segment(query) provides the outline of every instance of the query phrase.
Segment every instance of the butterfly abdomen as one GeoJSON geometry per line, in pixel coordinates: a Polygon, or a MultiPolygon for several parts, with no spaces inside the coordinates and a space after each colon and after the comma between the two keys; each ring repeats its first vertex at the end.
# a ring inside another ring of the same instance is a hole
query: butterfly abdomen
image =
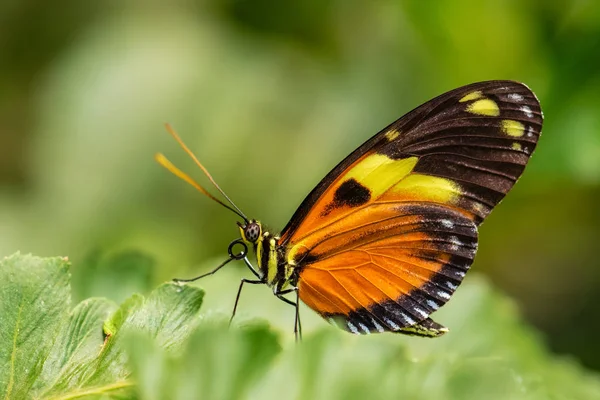
{"type": "Polygon", "coordinates": [[[283,262],[283,257],[279,248],[278,243],[279,237],[272,233],[265,231],[255,243],[255,249],[260,271],[266,284],[272,287],[277,286],[280,281],[285,280],[285,262],[283,262]]]}

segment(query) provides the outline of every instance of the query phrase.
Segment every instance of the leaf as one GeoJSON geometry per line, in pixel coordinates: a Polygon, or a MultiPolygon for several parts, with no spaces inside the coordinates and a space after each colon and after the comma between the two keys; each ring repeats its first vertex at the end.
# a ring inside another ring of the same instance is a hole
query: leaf
{"type": "Polygon", "coordinates": [[[356,337],[329,330],[308,338],[291,352],[287,352],[280,363],[272,368],[264,382],[285,382],[285,384],[257,385],[255,398],[275,398],[283,389],[291,398],[306,399],[344,399],[435,398],[440,400],[451,399],[570,399],[600,399],[600,379],[584,370],[574,362],[548,354],[536,332],[521,321],[513,303],[491,289],[484,280],[475,276],[467,280],[449,304],[433,317],[451,328],[450,332],[439,339],[408,338],[400,335],[371,335],[367,337],[356,337]],[[287,377],[300,374],[303,378],[295,383],[287,377]]]}
{"type": "Polygon", "coordinates": [[[0,260],[0,366],[0,395],[6,399],[17,398],[24,398],[41,373],[44,363],[54,343],[54,333],[58,332],[66,322],[70,305],[68,261],[58,257],[45,259],[17,254],[0,260]]]}
{"type": "Polygon", "coordinates": [[[200,289],[169,284],[160,285],[147,298],[134,294],[119,307],[107,299],[93,298],[83,301],[70,311],[69,262],[59,257],[45,259],[28,255],[15,254],[0,261],[0,365],[9,367],[0,367],[0,396],[5,399],[37,398],[42,399],[67,399],[93,395],[119,397],[131,395],[132,382],[124,348],[125,338],[133,331],[146,333],[167,349],[176,349],[191,334],[199,320],[198,315],[204,293],[200,289]]]}
{"type": "Polygon", "coordinates": [[[77,387],[81,379],[84,368],[98,356],[104,339],[101,328],[103,322],[116,307],[115,304],[105,299],[97,298],[87,300],[77,305],[71,314],[66,325],[57,337],[52,349],[45,361],[41,375],[37,380],[33,391],[47,395],[53,393],[60,393],[77,387]]]}
{"type": "Polygon", "coordinates": [[[263,324],[254,324],[243,329],[229,329],[223,324],[203,324],[191,337],[185,349],[178,355],[169,354],[146,337],[137,335],[130,343],[133,368],[138,381],[141,398],[148,399],[185,399],[196,398],[219,399],[231,399],[246,398],[251,387],[262,378],[281,348],[276,334],[263,324]]]}
{"type": "Polygon", "coordinates": [[[146,297],[135,293],[118,307],[108,299],[89,298],[70,310],[68,261],[59,257],[45,259],[17,254],[0,261],[0,366],[0,395],[5,399],[35,398],[40,399],[108,398],[175,399],[201,398],[236,399],[278,399],[283,396],[298,399],[348,399],[433,398],[441,400],[470,399],[510,400],[565,399],[572,400],[600,398],[600,379],[572,361],[549,354],[537,333],[522,322],[514,304],[496,292],[481,278],[469,277],[448,305],[436,314],[436,319],[450,327],[452,331],[439,339],[422,339],[390,334],[355,337],[329,326],[307,335],[302,343],[281,348],[279,336],[265,324],[251,323],[232,330],[218,320],[200,323],[199,312],[205,292],[189,285],[163,284],[146,297]]]}
{"type": "Polygon", "coordinates": [[[129,374],[124,344],[131,332],[141,332],[149,335],[166,348],[173,348],[180,344],[196,327],[198,320],[197,316],[201,305],[204,292],[200,289],[189,286],[182,286],[172,283],[168,283],[160,286],[145,299],[137,295],[126,301],[122,306],[109,320],[105,325],[111,328],[101,352],[86,378],[85,383],[89,385],[100,385],[104,383],[126,378],[129,374]]]}
{"type": "Polygon", "coordinates": [[[217,398],[222,399],[325,399],[329,400],[376,399],[499,400],[600,399],[600,379],[571,361],[549,354],[537,332],[524,323],[512,302],[492,289],[483,278],[470,276],[448,305],[435,315],[435,319],[450,327],[450,332],[439,339],[426,339],[390,334],[354,336],[325,325],[307,336],[298,345],[291,343],[280,352],[276,335],[264,326],[227,330],[219,325],[201,324],[181,353],[174,354],[166,352],[148,337],[138,337],[130,343],[131,359],[140,398],[149,399],[217,398]]]}

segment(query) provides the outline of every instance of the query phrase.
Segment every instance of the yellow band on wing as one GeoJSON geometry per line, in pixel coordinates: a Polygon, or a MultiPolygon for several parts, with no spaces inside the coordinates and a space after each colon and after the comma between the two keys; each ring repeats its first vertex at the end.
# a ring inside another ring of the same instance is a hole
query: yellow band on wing
{"type": "Polygon", "coordinates": [[[461,190],[458,184],[448,179],[415,173],[408,176],[392,187],[390,192],[400,195],[404,198],[412,200],[414,199],[422,201],[435,202],[446,204],[452,204],[461,196],[461,190]]]}
{"type": "Polygon", "coordinates": [[[394,160],[385,155],[378,154],[374,154],[369,156],[354,166],[343,178],[342,182],[346,181],[350,179],[354,179],[370,191],[372,199],[376,199],[392,187],[398,181],[409,175],[418,161],[418,157],[411,157],[403,159],[394,160]]]}

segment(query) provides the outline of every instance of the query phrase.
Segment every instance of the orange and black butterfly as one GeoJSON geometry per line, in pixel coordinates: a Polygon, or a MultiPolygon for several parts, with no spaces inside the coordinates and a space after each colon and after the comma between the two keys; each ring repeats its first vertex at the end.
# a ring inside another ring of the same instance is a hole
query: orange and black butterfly
{"type": "Polygon", "coordinates": [[[310,192],[281,233],[267,231],[259,221],[247,218],[229,199],[171,128],[169,130],[231,205],[217,199],[159,154],[156,159],[165,167],[242,218],[238,224],[241,237],[230,244],[228,259],[216,269],[193,280],[213,273],[231,260],[244,260],[257,279],[242,279],[235,304],[233,315],[244,283],[265,284],[272,288],[275,296],[296,307],[295,332],[297,336],[300,329],[298,307],[300,299],[324,318],[355,334],[364,334],[388,331],[435,338],[448,330],[429,317],[450,299],[473,263],[478,241],[478,226],[513,186],[522,173],[540,137],[543,118],[539,103],[533,92],[523,84],[511,81],[487,81],[461,87],[441,95],[418,107],[382,130],[345,158],[310,192]],[[247,258],[248,247],[252,247],[256,255],[256,268],[247,258]],[[283,296],[295,292],[295,302],[283,296]],[[234,246],[242,246],[238,253],[234,253],[234,246]]]}

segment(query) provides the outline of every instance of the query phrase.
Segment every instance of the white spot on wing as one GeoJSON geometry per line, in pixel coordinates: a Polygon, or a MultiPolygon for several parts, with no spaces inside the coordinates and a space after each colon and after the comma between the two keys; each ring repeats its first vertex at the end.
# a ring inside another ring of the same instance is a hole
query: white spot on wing
{"type": "Polygon", "coordinates": [[[424,318],[426,318],[428,317],[428,313],[424,310],[421,309],[417,307],[415,307],[414,310],[416,312],[424,318]]]}
{"type": "Polygon", "coordinates": [[[358,324],[361,329],[362,329],[364,333],[369,334],[370,334],[370,329],[369,331],[368,327],[361,323],[358,324]]]}
{"type": "Polygon", "coordinates": [[[465,273],[464,271],[459,271],[455,273],[459,276],[459,277],[464,278],[466,274],[465,273]]]}
{"type": "Polygon", "coordinates": [[[413,325],[417,322],[415,321],[407,315],[403,313],[400,313],[401,318],[406,321],[407,325],[413,325]]]}
{"type": "Polygon", "coordinates": [[[457,236],[451,236],[450,239],[451,244],[450,249],[453,251],[457,251],[463,244],[458,238],[457,236]]]}
{"type": "Polygon", "coordinates": [[[438,296],[442,298],[447,300],[450,299],[451,295],[444,291],[441,291],[441,290],[437,292],[438,296]]]}
{"type": "Polygon", "coordinates": [[[438,304],[435,302],[431,300],[427,300],[426,302],[429,307],[434,310],[438,310],[439,308],[438,304]]]}
{"type": "Polygon", "coordinates": [[[507,97],[511,100],[519,102],[523,100],[525,98],[521,95],[516,93],[511,93],[510,95],[509,93],[507,97]]]}
{"type": "Polygon", "coordinates": [[[347,321],[347,325],[350,330],[353,334],[359,334],[359,332],[356,326],[349,321],[347,321]]]}
{"type": "Polygon", "coordinates": [[[394,330],[398,330],[401,328],[398,325],[388,318],[384,316],[383,321],[394,330]]]}
{"type": "Polygon", "coordinates": [[[534,115],[530,107],[526,106],[522,106],[520,109],[521,111],[525,113],[527,117],[532,118],[534,115]]]}
{"type": "MultiPolygon", "coordinates": [[[[446,281],[446,286],[452,290],[456,290],[457,289],[457,285],[456,285],[449,281],[446,281]]],[[[464,277],[464,272],[463,275],[464,277]]]]}
{"type": "Polygon", "coordinates": [[[529,126],[527,131],[527,135],[528,137],[532,137],[533,135],[534,130],[532,126],[529,126]]]}
{"type": "Polygon", "coordinates": [[[445,219],[441,220],[442,227],[443,226],[449,229],[453,229],[454,227],[454,222],[448,219],[445,219]]]}
{"type": "Polygon", "coordinates": [[[371,316],[371,321],[373,325],[376,329],[378,332],[383,333],[385,331],[383,327],[372,317],[371,316]]]}

